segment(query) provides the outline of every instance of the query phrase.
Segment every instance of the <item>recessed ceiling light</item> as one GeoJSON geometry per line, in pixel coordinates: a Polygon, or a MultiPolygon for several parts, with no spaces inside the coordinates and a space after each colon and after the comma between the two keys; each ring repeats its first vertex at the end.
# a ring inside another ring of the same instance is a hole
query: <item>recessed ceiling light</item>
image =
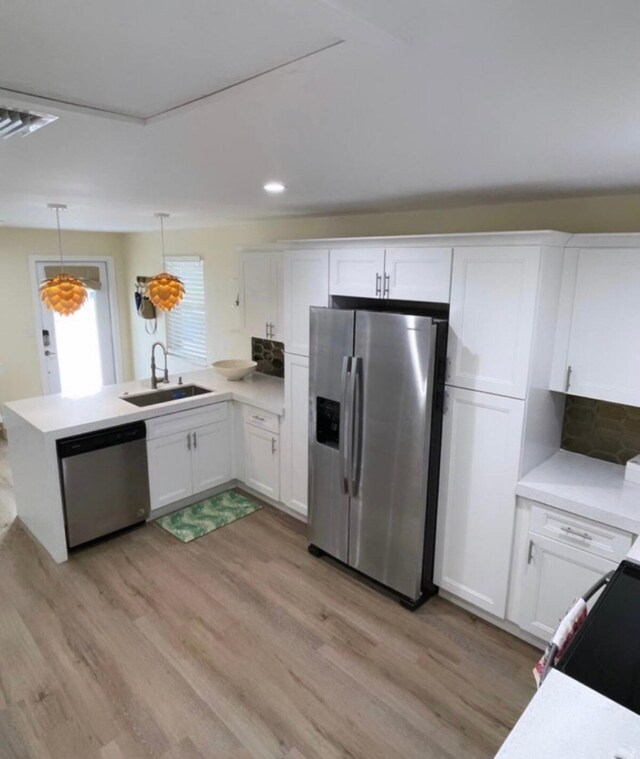
{"type": "Polygon", "coordinates": [[[264,190],[271,194],[280,194],[284,192],[286,188],[284,184],[278,181],[270,181],[264,185],[264,190]]]}

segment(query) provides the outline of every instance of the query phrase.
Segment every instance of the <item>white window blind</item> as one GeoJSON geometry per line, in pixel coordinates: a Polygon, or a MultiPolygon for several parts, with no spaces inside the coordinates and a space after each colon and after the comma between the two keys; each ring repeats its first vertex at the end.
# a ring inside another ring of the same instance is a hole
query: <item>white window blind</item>
{"type": "Polygon", "coordinates": [[[167,340],[168,351],[174,355],[204,366],[207,362],[203,263],[200,257],[166,257],[166,270],[180,278],[185,285],[185,296],[176,308],[166,314],[167,340]]]}

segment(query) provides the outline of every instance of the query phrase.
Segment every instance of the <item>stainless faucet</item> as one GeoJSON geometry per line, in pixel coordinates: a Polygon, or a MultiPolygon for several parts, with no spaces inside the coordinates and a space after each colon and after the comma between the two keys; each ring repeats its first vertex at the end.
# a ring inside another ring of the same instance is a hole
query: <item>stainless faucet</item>
{"type": "Polygon", "coordinates": [[[168,353],[166,348],[162,342],[158,341],[153,343],[151,354],[151,386],[153,389],[157,389],[158,382],[169,383],[169,378],[167,364],[167,357],[168,353]],[[164,366],[163,379],[158,380],[156,373],[155,350],[156,346],[160,346],[164,355],[164,366]]]}

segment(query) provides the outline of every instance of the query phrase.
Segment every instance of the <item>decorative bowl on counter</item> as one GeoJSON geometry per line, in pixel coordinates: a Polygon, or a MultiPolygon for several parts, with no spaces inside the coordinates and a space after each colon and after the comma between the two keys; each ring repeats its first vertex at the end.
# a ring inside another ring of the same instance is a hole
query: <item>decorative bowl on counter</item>
{"type": "Polygon", "coordinates": [[[227,379],[233,381],[238,381],[251,374],[256,370],[257,364],[255,361],[243,359],[232,359],[214,362],[212,366],[216,371],[227,379]]]}

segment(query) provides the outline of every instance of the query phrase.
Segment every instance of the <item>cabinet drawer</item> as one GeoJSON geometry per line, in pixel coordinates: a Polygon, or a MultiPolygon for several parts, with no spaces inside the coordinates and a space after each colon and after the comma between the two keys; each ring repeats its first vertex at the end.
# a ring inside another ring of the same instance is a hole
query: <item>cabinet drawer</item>
{"type": "Polygon", "coordinates": [[[632,535],[626,532],[578,517],[568,513],[532,504],[530,530],[540,535],[550,537],[567,545],[580,548],[592,554],[617,562],[623,559],[630,549],[632,542],[632,535]]]}
{"type": "Polygon", "coordinates": [[[243,404],[242,408],[243,420],[247,423],[263,429],[275,434],[279,434],[279,420],[276,414],[258,409],[254,407],[243,404]]]}
{"type": "Polygon", "coordinates": [[[183,431],[191,430],[206,425],[228,419],[228,402],[220,402],[215,404],[170,414],[148,420],[146,422],[148,440],[183,431]]]}

